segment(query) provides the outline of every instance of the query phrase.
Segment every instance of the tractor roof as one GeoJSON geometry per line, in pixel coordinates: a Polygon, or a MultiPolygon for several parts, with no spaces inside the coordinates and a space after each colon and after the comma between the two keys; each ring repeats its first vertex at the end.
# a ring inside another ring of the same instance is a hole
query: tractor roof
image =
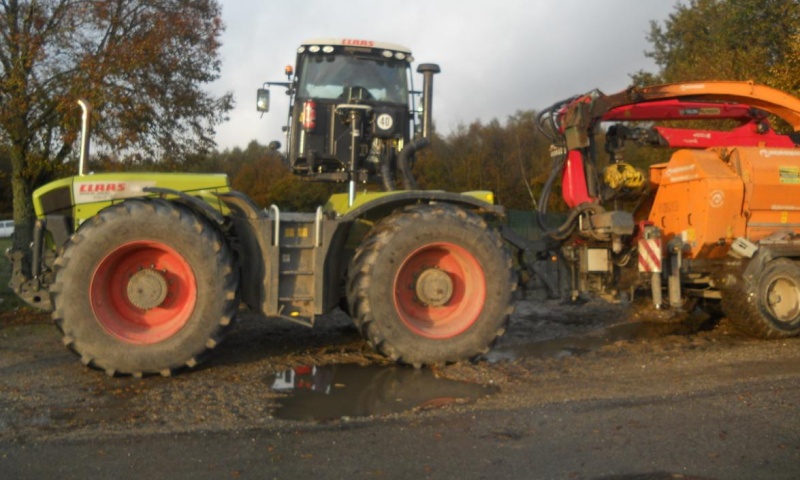
{"type": "Polygon", "coordinates": [[[370,48],[395,51],[396,52],[402,52],[410,56],[411,52],[409,48],[395,44],[364,39],[344,38],[336,38],[331,37],[327,38],[317,38],[301,42],[301,46],[312,46],[316,45],[320,46],[324,46],[328,45],[333,46],[344,46],[370,48]]]}

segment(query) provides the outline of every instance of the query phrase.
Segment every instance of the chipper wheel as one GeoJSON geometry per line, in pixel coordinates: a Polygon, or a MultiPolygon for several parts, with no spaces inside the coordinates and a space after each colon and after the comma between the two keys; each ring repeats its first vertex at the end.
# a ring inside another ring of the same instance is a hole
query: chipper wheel
{"type": "Polygon", "coordinates": [[[106,371],[109,375],[126,374],[137,376],[155,373],[167,375],[182,367],[193,367],[219,342],[230,325],[238,305],[238,272],[234,269],[231,253],[221,233],[210,223],[183,206],[159,199],[132,199],[107,208],[82,225],[66,245],[56,264],[56,278],[51,292],[55,308],[53,318],[64,335],[64,343],[78,355],[84,364],[106,371]]]}
{"type": "Polygon", "coordinates": [[[475,214],[448,204],[410,206],[380,221],[366,237],[357,251],[350,267],[347,290],[350,309],[361,332],[376,350],[398,362],[418,366],[425,364],[442,364],[472,358],[484,353],[505,330],[509,316],[513,309],[513,292],[516,288],[516,274],[498,231],[490,229],[482,218],[475,214]]]}
{"type": "Polygon", "coordinates": [[[800,267],[797,262],[783,257],[769,262],[749,285],[741,281],[737,284],[742,287],[722,291],[722,304],[724,312],[737,328],[744,333],[761,338],[785,338],[800,334],[800,267]]]}

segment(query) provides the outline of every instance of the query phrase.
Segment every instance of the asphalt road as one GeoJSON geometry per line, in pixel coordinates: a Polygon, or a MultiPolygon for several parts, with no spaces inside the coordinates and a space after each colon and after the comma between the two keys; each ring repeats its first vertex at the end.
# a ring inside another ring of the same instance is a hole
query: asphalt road
{"type": "Polygon", "coordinates": [[[699,393],[626,399],[563,402],[532,407],[427,416],[420,418],[340,422],[324,425],[289,425],[255,430],[126,436],[100,440],[59,441],[0,445],[2,478],[196,478],[488,478],[668,479],[673,478],[756,479],[797,479],[800,475],[799,411],[800,381],[796,376],[791,380],[748,382],[746,399],[742,398],[738,386],[711,389],[699,393]]]}

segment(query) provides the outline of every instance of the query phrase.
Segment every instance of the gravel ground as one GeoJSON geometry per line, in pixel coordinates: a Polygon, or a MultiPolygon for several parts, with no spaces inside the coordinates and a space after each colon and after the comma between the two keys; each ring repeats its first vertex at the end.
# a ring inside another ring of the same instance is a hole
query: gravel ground
{"type": "Polygon", "coordinates": [[[169,378],[112,378],[83,366],[62,344],[47,315],[21,311],[0,317],[0,443],[107,437],[142,434],[207,432],[270,428],[302,418],[312,422],[367,422],[375,418],[398,418],[480,410],[515,408],[529,404],[618,396],[621,390],[634,398],[639,391],[671,393],[700,386],[712,375],[717,383],[726,375],[742,375],[741,366],[752,364],[750,375],[776,375],[769,368],[770,359],[800,358],[800,340],[765,342],[746,338],[733,331],[724,319],[718,323],[703,315],[673,316],[641,306],[609,305],[600,301],[579,305],[519,301],[508,332],[485,359],[419,371],[394,366],[368,348],[345,314],[337,313],[319,319],[315,329],[245,315],[228,338],[200,368],[169,378]],[[277,378],[285,379],[287,370],[295,373],[295,394],[273,389],[277,378]],[[337,394],[321,397],[298,391],[304,377],[306,390],[325,388],[337,394]],[[678,372],[667,378],[653,378],[649,370],[672,367],[678,372]],[[731,355],[739,359],[737,372],[727,371],[731,355]],[[349,405],[347,410],[325,410],[332,405],[349,405]],[[302,368],[317,365],[317,377],[302,368]],[[287,409],[296,409],[295,416],[279,414],[287,409]]]}

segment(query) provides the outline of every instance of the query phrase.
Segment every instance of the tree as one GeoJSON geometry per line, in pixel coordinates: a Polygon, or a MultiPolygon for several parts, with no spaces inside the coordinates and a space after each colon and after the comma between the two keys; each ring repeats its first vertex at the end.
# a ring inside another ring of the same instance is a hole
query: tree
{"type": "MultiPolygon", "coordinates": [[[[632,76],[634,84],[641,85],[709,80],[751,80],[800,96],[800,0],[691,0],[687,3],[677,3],[674,12],[661,24],[652,20],[647,38],[653,48],[645,54],[654,60],[659,69],[656,73],[640,71],[632,76]]],[[[656,149],[639,149],[632,145],[627,155],[637,167],[665,160],[666,151],[656,149]]],[[[710,121],[707,126],[711,128],[726,128],[731,126],[730,122],[710,121]]],[[[787,128],[777,118],[774,125],[779,131],[787,128]]],[[[679,122],[672,126],[682,126],[679,122]]]]}
{"type": "Polygon", "coordinates": [[[658,74],[639,73],[633,77],[637,83],[674,82],[700,80],[751,80],[785,90],[796,95],[800,94],[798,55],[800,50],[800,0],[692,0],[687,4],[678,3],[662,27],[658,22],[652,22],[648,38],[654,49],[645,55],[654,59],[659,68],[658,74]]]}
{"type": "Polygon", "coordinates": [[[34,215],[30,196],[35,187],[57,175],[74,156],[80,114],[75,101],[84,97],[94,106],[95,144],[102,148],[143,157],[167,156],[176,159],[185,153],[212,148],[214,128],[234,105],[230,94],[215,98],[201,88],[218,78],[221,64],[218,54],[220,36],[224,28],[220,18],[220,8],[216,0],[0,0],[0,143],[7,148],[11,161],[14,216],[17,229],[13,246],[24,249],[31,240],[34,215]]]}
{"type": "Polygon", "coordinates": [[[800,30],[788,40],[787,46],[788,50],[786,61],[772,66],[770,70],[773,77],[773,86],[782,90],[793,93],[797,96],[800,96],[800,30]]]}
{"type": "Polygon", "coordinates": [[[497,201],[510,209],[530,210],[536,203],[543,182],[552,166],[548,148],[550,143],[537,129],[535,123],[536,111],[519,111],[507,118],[504,125],[495,118],[485,125],[477,120],[468,126],[461,125],[445,138],[434,135],[431,148],[420,152],[414,168],[414,173],[421,187],[427,189],[438,189],[448,191],[489,190],[494,192],[497,201]]]}
{"type": "Polygon", "coordinates": [[[273,153],[268,153],[254,162],[243,165],[232,180],[232,187],[244,193],[258,205],[265,208],[274,204],[286,211],[301,212],[312,212],[319,206],[324,204],[337,187],[337,184],[312,182],[305,181],[293,174],[289,170],[279,157],[273,153]]]}

